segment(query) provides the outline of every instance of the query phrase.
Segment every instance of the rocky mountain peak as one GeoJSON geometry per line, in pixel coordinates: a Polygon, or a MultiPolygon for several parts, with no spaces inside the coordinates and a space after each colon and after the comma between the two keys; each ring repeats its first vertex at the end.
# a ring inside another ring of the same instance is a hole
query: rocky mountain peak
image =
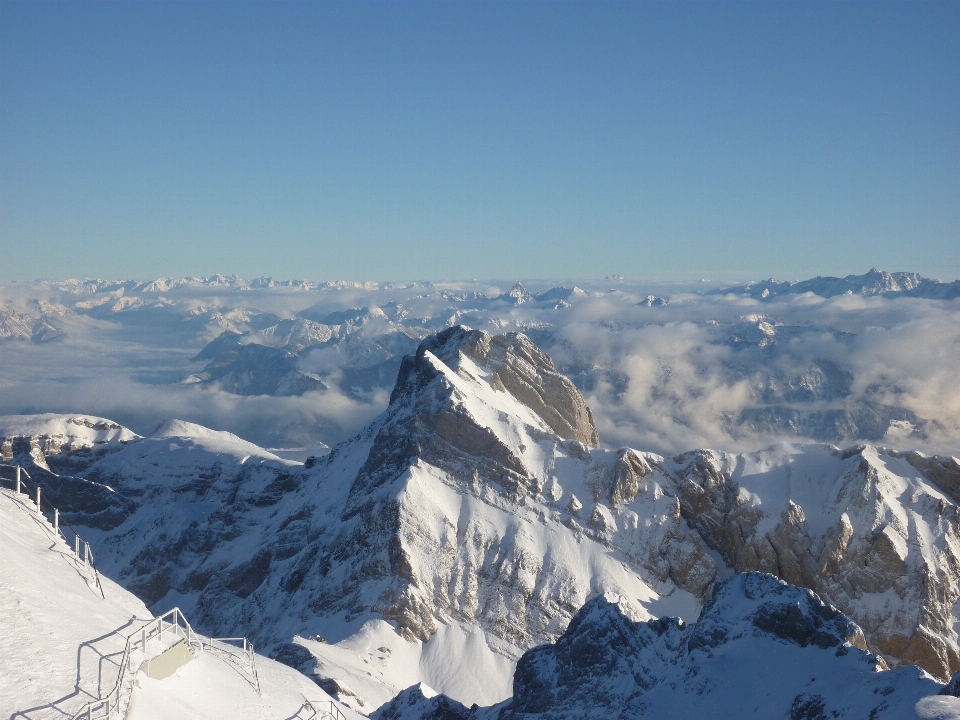
{"type": "MultiPolygon", "coordinates": [[[[688,643],[688,647],[714,647],[747,632],[759,633],[804,647],[811,645],[823,648],[834,648],[845,644],[867,652],[867,645],[862,630],[848,617],[832,606],[824,602],[811,590],[791,585],[770,574],[755,572],[748,572],[731,577],[715,586],[714,594],[705,606],[688,643]]],[[[884,668],[883,661],[877,658],[876,662],[884,668]]]]}
{"type": "Polygon", "coordinates": [[[461,359],[467,357],[483,371],[483,380],[496,391],[507,392],[537,415],[550,430],[563,439],[579,441],[591,447],[599,447],[599,438],[592,414],[579,391],[570,380],[558,372],[551,358],[521,332],[493,336],[486,332],[461,326],[454,326],[423,340],[414,355],[404,359],[391,399],[392,405],[420,390],[440,374],[435,365],[425,358],[430,354],[455,372],[461,372],[461,359]]]}
{"type": "Polygon", "coordinates": [[[721,581],[697,622],[687,625],[673,616],[643,622],[635,620],[617,595],[600,595],[585,603],[555,644],[532,648],[519,660],[514,680],[514,696],[508,703],[474,713],[480,718],[655,717],[696,717],[705,713],[721,717],[768,716],[800,718],[848,717],[853,708],[873,710],[871,717],[905,717],[921,697],[935,693],[941,687],[913,669],[887,670],[881,659],[867,652],[863,634],[854,622],[811,592],[785,583],[771,575],[750,572],[721,581]]]}
{"type": "MultiPolygon", "coordinates": [[[[421,462],[443,469],[454,477],[474,479],[499,489],[515,500],[531,492],[541,492],[546,478],[524,459],[525,448],[550,435],[585,446],[599,446],[599,438],[592,414],[573,383],[557,371],[551,359],[521,332],[496,335],[456,325],[421,341],[415,354],[403,359],[387,412],[379,423],[370,452],[352,487],[344,518],[350,517],[378,500],[375,492],[401,477],[404,469],[421,462]]],[[[636,461],[622,470],[620,495],[636,494],[637,478],[644,470],[636,461]]]]}
{"type": "Polygon", "coordinates": [[[519,282],[517,282],[506,295],[513,303],[518,305],[531,302],[536,298],[519,282]]]}

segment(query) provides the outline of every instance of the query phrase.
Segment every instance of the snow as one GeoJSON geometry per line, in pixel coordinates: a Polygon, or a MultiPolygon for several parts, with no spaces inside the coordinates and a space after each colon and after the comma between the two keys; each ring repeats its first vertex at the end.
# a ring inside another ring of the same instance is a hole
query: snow
{"type": "MultiPolygon", "coordinates": [[[[443,328],[451,318],[478,328],[537,332],[536,340],[587,393],[603,439],[612,445],[641,445],[668,455],[704,445],[754,451],[783,436],[848,444],[856,439],[891,442],[955,454],[958,441],[956,372],[946,359],[955,356],[960,308],[955,301],[853,296],[833,298],[784,293],[788,285],[762,283],[711,296],[696,284],[618,282],[615,294],[604,281],[578,283],[586,291],[567,290],[543,281],[526,284],[538,299],[518,305],[496,298],[500,290],[478,282],[393,284],[225,279],[159,279],[147,283],[128,279],[0,284],[0,336],[5,319],[18,325],[15,335],[33,335],[38,342],[3,342],[0,350],[6,373],[0,413],[18,413],[68,407],[113,417],[142,434],[170,415],[234,432],[261,444],[298,446],[319,441],[332,445],[359,431],[385,406],[390,372],[356,393],[350,371],[362,367],[350,353],[331,352],[323,379],[333,383],[313,398],[262,397],[253,402],[207,385],[177,383],[199,370],[193,357],[224,330],[237,331],[249,342],[266,345],[288,342],[298,352],[331,350],[331,327],[311,321],[330,315],[378,317],[382,327],[362,325],[372,343],[386,331],[420,337],[443,328]],[[875,426],[856,427],[858,412],[894,402],[898,406],[875,426]],[[741,344],[734,352],[726,341],[749,319],[763,348],[741,344]],[[57,342],[39,342],[38,325],[62,330],[57,342]],[[636,307],[651,296],[670,300],[659,308],[636,307]],[[771,411],[755,424],[757,409],[771,411]]],[[[851,286],[907,290],[902,281],[867,274],[851,286]]],[[[852,280],[822,278],[800,286],[817,291],[852,280]]],[[[944,299],[960,286],[928,283],[944,299]]]]}
{"type": "Polygon", "coordinates": [[[624,608],[621,598],[612,593],[593,600],[577,614],[569,629],[556,644],[533,649],[524,656],[516,695],[506,706],[483,708],[470,717],[491,720],[499,717],[592,718],[623,718],[650,717],[669,720],[706,717],[725,718],[917,718],[960,719],[960,700],[937,694],[943,687],[917,668],[880,669],[875,658],[857,647],[863,641],[856,626],[808,592],[756,572],[734,578],[720,586],[698,622],[687,626],[674,622],[637,623],[624,608]]]}
{"type": "Polygon", "coordinates": [[[310,446],[302,447],[266,448],[268,452],[282,459],[300,463],[302,463],[310,457],[321,457],[329,453],[331,448],[321,442],[310,446]]]}
{"type": "Polygon", "coordinates": [[[177,419],[168,419],[161,422],[151,435],[151,439],[180,438],[189,439],[208,452],[219,453],[225,453],[244,456],[243,462],[252,455],[262,458],[274,460],[282,460],[278,456],[229,432],[213,430],[197,424],[177,419]]]}
{"type": "MultiPolygon", "coordinates": [[[[257,666],[262,694],[258,694],[249,676],[213,653],[205,652],[178,669],[174,674],[161,680],[149,678],[144,672],[139,673],[126,720],[220,720],[225,717],[234,720],[275,720],[294,717],[305,701],[329,701],[330,697],[302,674],[293,669],[258,655],[257,666]]],[[[340,705],[341,712],[350,720],[363,717],[340,705]]]]}
{"type": "MultiPolygon", "coordinates": [[[[394,577],[376,576],[368,583],[351,587],[349,623],[340,605],[330,613],[309,604],[335,583],[315,571],[305,587],[279,591],[294,563],[290,555],[271,555],[271,574],[243,594],[204,597],[192,580],[220,572],[219,583],[248,558],[280,548],[279,534],[291,528],[303,533],[281,543],[305,560],[322,556],[360,522],[343,509],[383,418],[310,471],[231,434],[180,420],[165,420],[149,438],[129,434],[125,446],[80,473],[88,479],[112,484],[140,505],[121,527],[90,533],[110,550],[104,565],[131,583],[159,580],[153,609],[205,607],[207,623],[260,634],[257,643],[286,642],[293,636],[319,660],[318,675],[336,680],[364,699],[366,711],[408,686],[422,684],[465,703],[489,705],[509,697],[516,660],[526,646],[557,637],[574,609],[596,594],[615,593],[639,620],[673,615],[692,622],[701,610],[696,598],[647,566],[668,531],[691,543],[679,512],[677,480],[668,474],[679,461],[656,459],[664,465],[641,477],[638,497],[612,506],[609,483],[619,453],[556,438],[538,415],[507,392],[491,387],[492,374],[464,356],[449,366],[428,352],[425,358],[450,393],[436,395],[481,428],[489,430],[521,463],[531,483],[514,497],[489,480],[470,482],[470,459],[439,467],[420,457],[386,481],[381,497],[400,506],[399,532],[392,536],[409,567],[424,642],[402,637],[395,626],[380,618],[394,577]],[[216,515],[228,514],[231,527],[168,560],[178,578],[133,577],[158,570],[149,555],[158,547],[183,547],[194,526],[209,526],[216,515]],[[330,645],[305,638],[318,630],[336,642],[330,645]],[[584,501],[581,509],[570,505],[574,496],[584,501]]],[[[707,453],[721,471],[736,480],[744,504],[760,511],[757,536],[772,532],[791,503],[802,508],[813,544],[844,518],[863,536],[876,530],[902,560],[938,565],[938,546],[952,542],[931,504],[945,497],[906,462],[872,446],[846,458],[831,447],[783,443],[752,454],[707,453]],[[864,482],[863,463],[873,474],[864,482]]],[[[202,658],[174,677],[176,704],[158,710],[164,686],[143,682],[144,712],[193,717],[260,712],[257,701],[225,706],[206,690],[225,683],[221,667],[202,658]]],[[[883,615],[901,600],[892,592],[865,594],[859,607],[883,615]]],[[[366,560],[363,549],[335,558],[331,577],[344,576],[366,560]]],[[[58,429],[68,416],[44,416],[35,427],[58,429]]],[[[718,554],[709,550],[722,578],[729,573],[718,554]]],[[[262,712],[295,712],[267,703],[262,712]]],[[[243,696],[239,688],[229,691],[231,703],[243,696]]]]}
{"type": "Polygon", "coordinates": [[[73,415],[48,413],[32,415],[9,415],[0,417],[0,438],[7,438],[15,436],[59,436],[70,439],[81,446],[87,447],[106,443],[127,442],[141,437],[128,429],[110,420],[97,416],[79,414],[73,415]]]}
{"type": "Polygon", "coordinates": [[[142,602],[101,574],[105,600],[93,580],[74,562],[71,549],[53,534],[53,529],[45,519],[38,519],[26,497],[2,488],[0,492],[0,628],[0,717],[19,712],[31,718],[70,716],[86,703],[113,689],[117,676],[117,664],[124,649],[127,635],[153,617],[142,602]]]}
{"type": "Polygon", "coordinates": [[[507,698],[512,694],[513,661],[491,649],[486,633],[476,626],[441,625],[427,643],[407,640],[400,636],[391,624],[382,620],[372,620],[365,623],[359,631],[339,643],[328,644],[297,637],[296,643],[305,646],[319,661],[324,673],[365,700],[364,710],[369,711],[386,702],[403,689],[421,683],[466,703],[492,704],[507,698]]]}
{"type": "MultiPolygon", "coordinates": [[[[37,517],[25,495],[0,488],[0,619],[0,717],[15,716],[33,719],[70,717],[87,702],[105,696],[115,685],[127,637],[153,618],[142,602],[101,574],[102,596],[92,576],[73,560],[71,551],[46,520],[37,517]]],[[[177,719],[216,720],[227,716],[239,720],[273,720],[294,715],[305,700],[330,701],[330,697],[298,671],[258,655],[257,663],[262,695],[257,693],[248,675],[216,653],[207,651],[178,669],[172,676],[156,681],[139,672],[128,711],[129,720],[177,719]]],[[[177,639],[167,635],[165,645],[152,639],[149,649],[155,655],[177,639]]],[[[341,707],[348,720],[361,717],[341,707]]]]}
{"type": "Polygon", "coordinates": [[[917,717],[921,720],[956,720],[960,719],[960,698],[949,696],[934,696],[921,699],[915,706],[915,710],[917,717]]]}

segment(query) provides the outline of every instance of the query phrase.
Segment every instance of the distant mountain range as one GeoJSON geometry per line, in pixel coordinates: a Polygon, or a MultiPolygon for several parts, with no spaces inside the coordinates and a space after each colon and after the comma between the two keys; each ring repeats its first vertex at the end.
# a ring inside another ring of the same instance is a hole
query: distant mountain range
{"type": "Polygon", "coordinates": [[[905,272],[889,273],[873,268],[864,275],[850,275],[842,278],[826,276],[800,281],[781,281],[774,279],[750,283],[744,286],[724,288],[712,291],[716,294],[741,293],[762,300],[772,299],[780,295],[810,293],[824,297],[831,297],[847,294],[864,296],[911,297],[944,300],[960,297],[960,281],[944,282],[923,277],[917,273],[905,272]]]}
{"type": "Polygon", "coordinates": [[[960,438],[960,423],[949,395],[949,363],[916,361],[951,356],[960,337],[960,310],[955,301],[960,282],[942,283],[913,274],[871,271],[863,275],[789,282],[769,281],[734,287],[629,282],[621,277],[562,283],[372,283],[253,280],[224,276],[136,281],[85,280],[0,284],[0,360],[7,369],[0,411],[12,414],[75,407],[108,416],[145,434],[168,415],[229,430],[267,447],[297,448],[337,444],[356,433],[385,408],[402,360],[425,338],[455,324],[495,333],[522,332],[554,358],[558,368],[590,399],[608,441],[617,445],[640,444],[667,456],[698,444],[749,450],[782,439],[850,444],[860,442],[904,444],[934,453],[952,452],[960,438]],[[870,301],[844,302],[847,293],[870,301]]]}

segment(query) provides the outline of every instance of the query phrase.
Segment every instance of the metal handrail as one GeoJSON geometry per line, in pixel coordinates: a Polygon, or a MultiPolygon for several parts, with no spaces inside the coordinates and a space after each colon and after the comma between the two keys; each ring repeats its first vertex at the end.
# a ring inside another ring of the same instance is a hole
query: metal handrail
{"type": "Polygon", "coordinates": [[[301,712],[308,710],[311,714],[299,720],[347,720],[334,701],[330,700],[318,701],[305,699],[297,713],[293,716],[299,718],[301,712]]]}
{"type": "MultiPolygon", "coordinates": [[[[46,505],[53,515],[53,527],[55,535],[61,538],[69,545],[69,541],[60,528],[67,527],[74,534],[74,557],[77,562],[82,562],[85,568],[94,570],[94,578],[103,598],[105,599],[105,593],[94,561],[91,547],[68,522],[61,521],[59,509],[53,506],[47,500],[46,505]],[[83,560],[81,561],[81,547],[83,551],[83,560]]],[[[34,481],[25,468],[19,465],[0,464],[0,469],[12,469],[17,472],[14,478],[0,477],[0,481],[7,481],[15,483],[14,494],[19,495],[22,486],[27,488],[27,484],[21,478],[21,474],[26,476],[33,484],[36,494],[35,506],[38,517],[42,515],[44,500],[38,480],[34,481]]],[[[30,493],[26,493],[29,498],[30,493]]]]}
{"type": "MultiPolygon", "coordinates": [[[[207,645],[211,651],[217,650],[214,644],[216,642],[225,645],[232,649],[241,649],[243,658],[247,661],[248,667],[244,668],[252,677],[254,685],[258,695],[262,695],[257,667],[255,650],[253,644],[245,637],[227,637],[223,638],[207,638],[207,645]],[[242,648],[234,648],[226,643],[233,642],[242,643],[242,648]]],[[[234,656],[233,652],[227,654],[234,656]]]]}
{"type": "MultiPolygon", "coordinates": [[[[93,720],[95,716],[109,719],[114,712],[119,712],[125,681],[128,675],[135,675],[147,661],[146,652],[147,643],[155,637],[162,640],[165,620],[170,616],[168,631],[181,635],[191,647],[202,653],[205,645],[212,651],[216,649],[213,642],[224,644],[235,642],[243,643],[240,649],[249,666],[248,671],[251,675],[258,695],[262,695],[254,645],[245,637],[207,638],[205,642],[203,637],[195,633],[180,609],[176,607],[162,615],[147,622],[137,631],[127,636],[116,684],[105,697],[90,701],[72,716],[71,720],[93,720]],[[142,647],[144,656],[135,670],[131,667],[132,655],[138,646],[142,647]],[[180,625],[181,619],[185,628],[180,625]]],[[[333,700],[315,701],[304,699],[304,703],[295,716],[307,709],[311,714],[303,720],[347,720],[333,700]]],[[[93,569],[97,585],[105,599],[104,592],[89,543],[83,540],[72,526],[65,522],[62,524],[74,533],[74,558],[79,563],[81,543],[84,550],[83,561],[85,567],[93,569]]],[[[0,464],[0,468],[16,469],[16,478],[0,478],[15,483],[14,495],[19,495],[21,486],[26,486],[21,477],[22,473],[35,485],[37,515],[41,517],[43,500],[40,486],[21,465],[0,464]]],[[[47,507],[53,512],[54,518],[53,526],[55,534],[69,544],[66,535],[62,532],[58,509],[47,502],[47,507]]]]}
{"type": "Polygon", "coordinates": [[[86,703],[70,720],[93,720],[95,712],[97,717],[110,718],[112,712],[119,711],[124,682],[128,674],[135,675],[147,660],[146,653],[147,642],[155,637],[162,640],[164,629],[164,620],[172,615],[168,631],[181,635],[191,647],[197,648],[199,652],[203,651],[202,642],[179,609],[175,608],[148,622],[137,631],[128,636],[123,655],[117,680],[112,690],[105,697],[86,703]],[[136,669],[130,668],[132,652],[137,649],[138,644],[143,648],[144,656],[136,669]],[[179,620],[182,620],[185,628],[181,627],[179,620]]]}

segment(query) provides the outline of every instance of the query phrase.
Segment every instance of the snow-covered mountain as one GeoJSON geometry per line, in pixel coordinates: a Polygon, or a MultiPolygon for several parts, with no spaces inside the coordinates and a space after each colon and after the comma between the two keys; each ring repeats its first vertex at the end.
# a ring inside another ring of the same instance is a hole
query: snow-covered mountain
{"type": "Polygon", "coordinates": [[[14,460],[33,463],[53,497],[76,498],[79,511],[72,520],[91,526],[101,567],[159,611],[178,604],[208,634],[249,636],[275,656],[314,677],[326,689],[367,712],[421,681],[467,704],[490,705],[510,697],[512,669],[525,650],[558,639],[584,602],[614,592],[640,621],[671,615],[692,623],[718,580],[735,571],[762,570],[815,590],[862,625],[868,649],[881,653],[890,665],[916,663],[944,681],[960,668],[952,619],[960,573],[957,557],[957,460],[862,446],[843,451],[830,446],[780,445],[752,455],[701,450],[668,458],[627,448],[602,449],[593,416],[582,395],[541,350],[521,333],[496,336],[456,326],[425,339],[401,366],[386,412],[356,437],[299,466],[237,438],[184,423],[166,423],[151,437],[126,436],[107,453],[45,456],[47,467],[69,467],[72,477],[43,473],[32,436],[10,439],[14,460]]]}
{"type": "Polygon", "coordinates": [[[831,718],[865,719],[960,718],[960,699],[917,668],[887,669],[881,659],[867,652],[861,628],[815,595],[761,573],[746,573],[721,582],[696,623],[686,624],[673,617],[641,622],[617,595],[598,596],[585,605],[556,642],[527,651],[517,665],[512,699],[495,707],[469,709],[423,686],[410,688],[371,715],[376,720],[503,719],[629,718],[650,717],[678,720],[699,717],[732,718],[754,717],[804,719],[831,718]]]}
{"type": "Polygon", "coordinates": [[[779,295],[810,293],[824,297],[851,294],[865,296],[881,295],[941,299],[950,299],[960,297],[960,281],[945,283],[939,280],[926,278],[917,273],[907,272],[890,273],[873,268],[863,275],[851,275],[843,277],[818,277],[802,281],[780,281],[775,279],[747,284],[741,287],[725,288],[714,292],[720,293],[739,292],[760,299],[770,299],[779,295]]]}
{"type": "Polygon", "coordinates": [[[268,447],[333,445],[355,435],[386,408],[401,360],[425,337],[459,323],[493,332],[523,332],[547,352],[590,402],[603,438],[613,446],[635,445],[667,456],[703,445],[739,451],[759,449],[781,439],[849,444],[868,441],[949,455],[960,442],[960,400],[954,356],[960,336],[960,307],[952,293],[958,283],[941,283],[910,273],[871,272],[861,276],[727,287],[714,283],[642,283],[615,277],[597,281],[527,282],[364,283],[255,280],[221,276],[143,281],[82,280],[58,282],[0,283],[0,363],[5,367],[0,415],[72,410],[108,417],[145,435],[167,416],[225,429],[268,447]]]}

